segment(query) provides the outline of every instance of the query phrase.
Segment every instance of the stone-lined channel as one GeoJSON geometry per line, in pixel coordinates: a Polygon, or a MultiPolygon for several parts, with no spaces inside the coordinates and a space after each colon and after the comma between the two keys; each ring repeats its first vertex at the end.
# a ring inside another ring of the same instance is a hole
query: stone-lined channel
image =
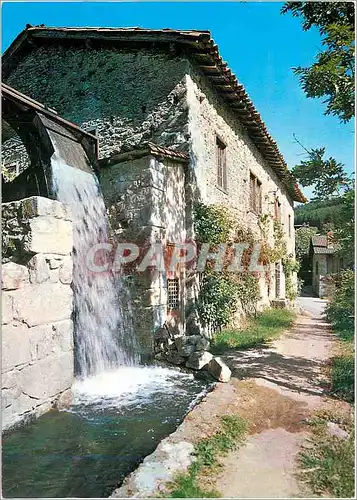
{"type": "Polygon", "coordinates": [[[31,423],[8,432],[3,437],[3,495],[8,498],[27,497],[108,497],[130,472],[134,470],[145,456],[153,452],[160,441],[175,430],[193,405],[199,401],[208,388],[207,382],[196,379],[190,374],[171,369],[156,367],[131,368],[120,368],[109,380],[107,373],[102,380],[88,380],[74,388],[74,403],[67,411],[51,411],[31,423]],[[107,395],[104,399],[101,391],[104,387],[107,395]]]}

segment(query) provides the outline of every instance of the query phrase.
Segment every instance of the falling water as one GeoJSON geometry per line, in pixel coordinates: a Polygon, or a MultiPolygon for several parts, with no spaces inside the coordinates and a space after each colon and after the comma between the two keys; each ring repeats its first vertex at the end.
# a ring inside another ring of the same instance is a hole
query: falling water
{"type": "Polygon", "coordinates": [[[101,272],[91,272],[86,265],[86,258],[90,249],[99,242],[108,242],[108,222],[105,206],[97,178],[92,174],[67,165],[56,151],[52,158],[54,185],[58,200],[71,207],[73,218],[73,251],[74,271],[73,275],[76,372],[81,379],[126,365],[138,364],[138,350],[135,345],[135,339],[132,324],[132,317],[129,298],[121,277],[113,275],[111,271],[101,272]]]}

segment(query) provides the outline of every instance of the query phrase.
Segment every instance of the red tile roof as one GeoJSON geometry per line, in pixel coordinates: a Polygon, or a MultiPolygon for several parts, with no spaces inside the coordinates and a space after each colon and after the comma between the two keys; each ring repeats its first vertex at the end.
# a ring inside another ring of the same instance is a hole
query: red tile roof
{"type": "Polygon", "coordinates": [[[163,43],[172,48],[177,44],[183,47],[194,63],[212,83],[219,94],[223,96],[247,130],[252,141],[260,151],[267,162],[285,186],[290,195],[295,201],[302,202],[307,201],[290,171],[275,141],[269,133],[264,122],[249,97],[244,87],[237,79],[219,53],[218,47],[213,40],[209,31],[183,30],[175,30],[169,29],[155,30],[143,29],[138,27],[128,28],[95,28],[91,27],[71,28],[53,28],[42,25],[38,26],[28,26],[20,33],[5,53],[3,57],[3,78],[11,69],[11,65],[15,64],[23,49],[31,50],[31,40],[46,42],[50,40],[70,39],[74,41],[84,41],[89,45],[99,39],[115,44],[163,43]]]}

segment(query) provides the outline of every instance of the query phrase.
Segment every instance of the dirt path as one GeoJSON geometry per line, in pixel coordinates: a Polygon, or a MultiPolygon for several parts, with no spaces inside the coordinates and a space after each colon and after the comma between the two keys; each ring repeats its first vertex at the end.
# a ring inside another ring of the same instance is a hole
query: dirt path
{"type": "Polygon", "coordinates": [[[306,421],[312,410],[323,403],[326,384],[322,368],[330,355],[333,340],[329,326],[323,320],[318,310],[314,309],[314,314],[298,317],[295,327],[283,337],[267,348],[228,353],[223,357],[231,367],[233,376],[231,383],[236,387],[241,399],[239,412],[250,423],[249,436],[245,445],[237,451],[231,453],[223,460],[220,474],[213,479],[201,478],[202,486],[209,484],[220,492],[222,497],[251,498],[288,498],[303,495],[295,476],[295,460],[301,444],[307,437],[306,421]]]}

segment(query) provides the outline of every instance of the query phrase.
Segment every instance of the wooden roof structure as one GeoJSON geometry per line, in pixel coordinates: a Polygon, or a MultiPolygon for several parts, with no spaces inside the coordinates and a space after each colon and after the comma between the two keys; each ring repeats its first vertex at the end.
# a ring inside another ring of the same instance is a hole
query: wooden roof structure
{"type": "Polygon", "coordinates": [[[135,47],[140,46],[158,48],[163,46],[171,52],[176,54],[178,50],[187,55],[195,66],[202,72],[229,105],[245,128],[252,141],[281,181],[294,201],[305,203],[307,200],[290,171],[275,141],[269,133],[265,124],[245,89],[220,55],[218,47],[212,38],[210,31],[182,30],[165,29],[157,30],[145,29],[137,27],[129,28],[73,27],[69,28],[38,26],[28,25],[16,38],[3,55],[3,79],[8,74],[25,53],[42,44],[56,44],[81,43],[88,47],[94,47],[103,43],[118,47],[128,46],[135,47]]]}

